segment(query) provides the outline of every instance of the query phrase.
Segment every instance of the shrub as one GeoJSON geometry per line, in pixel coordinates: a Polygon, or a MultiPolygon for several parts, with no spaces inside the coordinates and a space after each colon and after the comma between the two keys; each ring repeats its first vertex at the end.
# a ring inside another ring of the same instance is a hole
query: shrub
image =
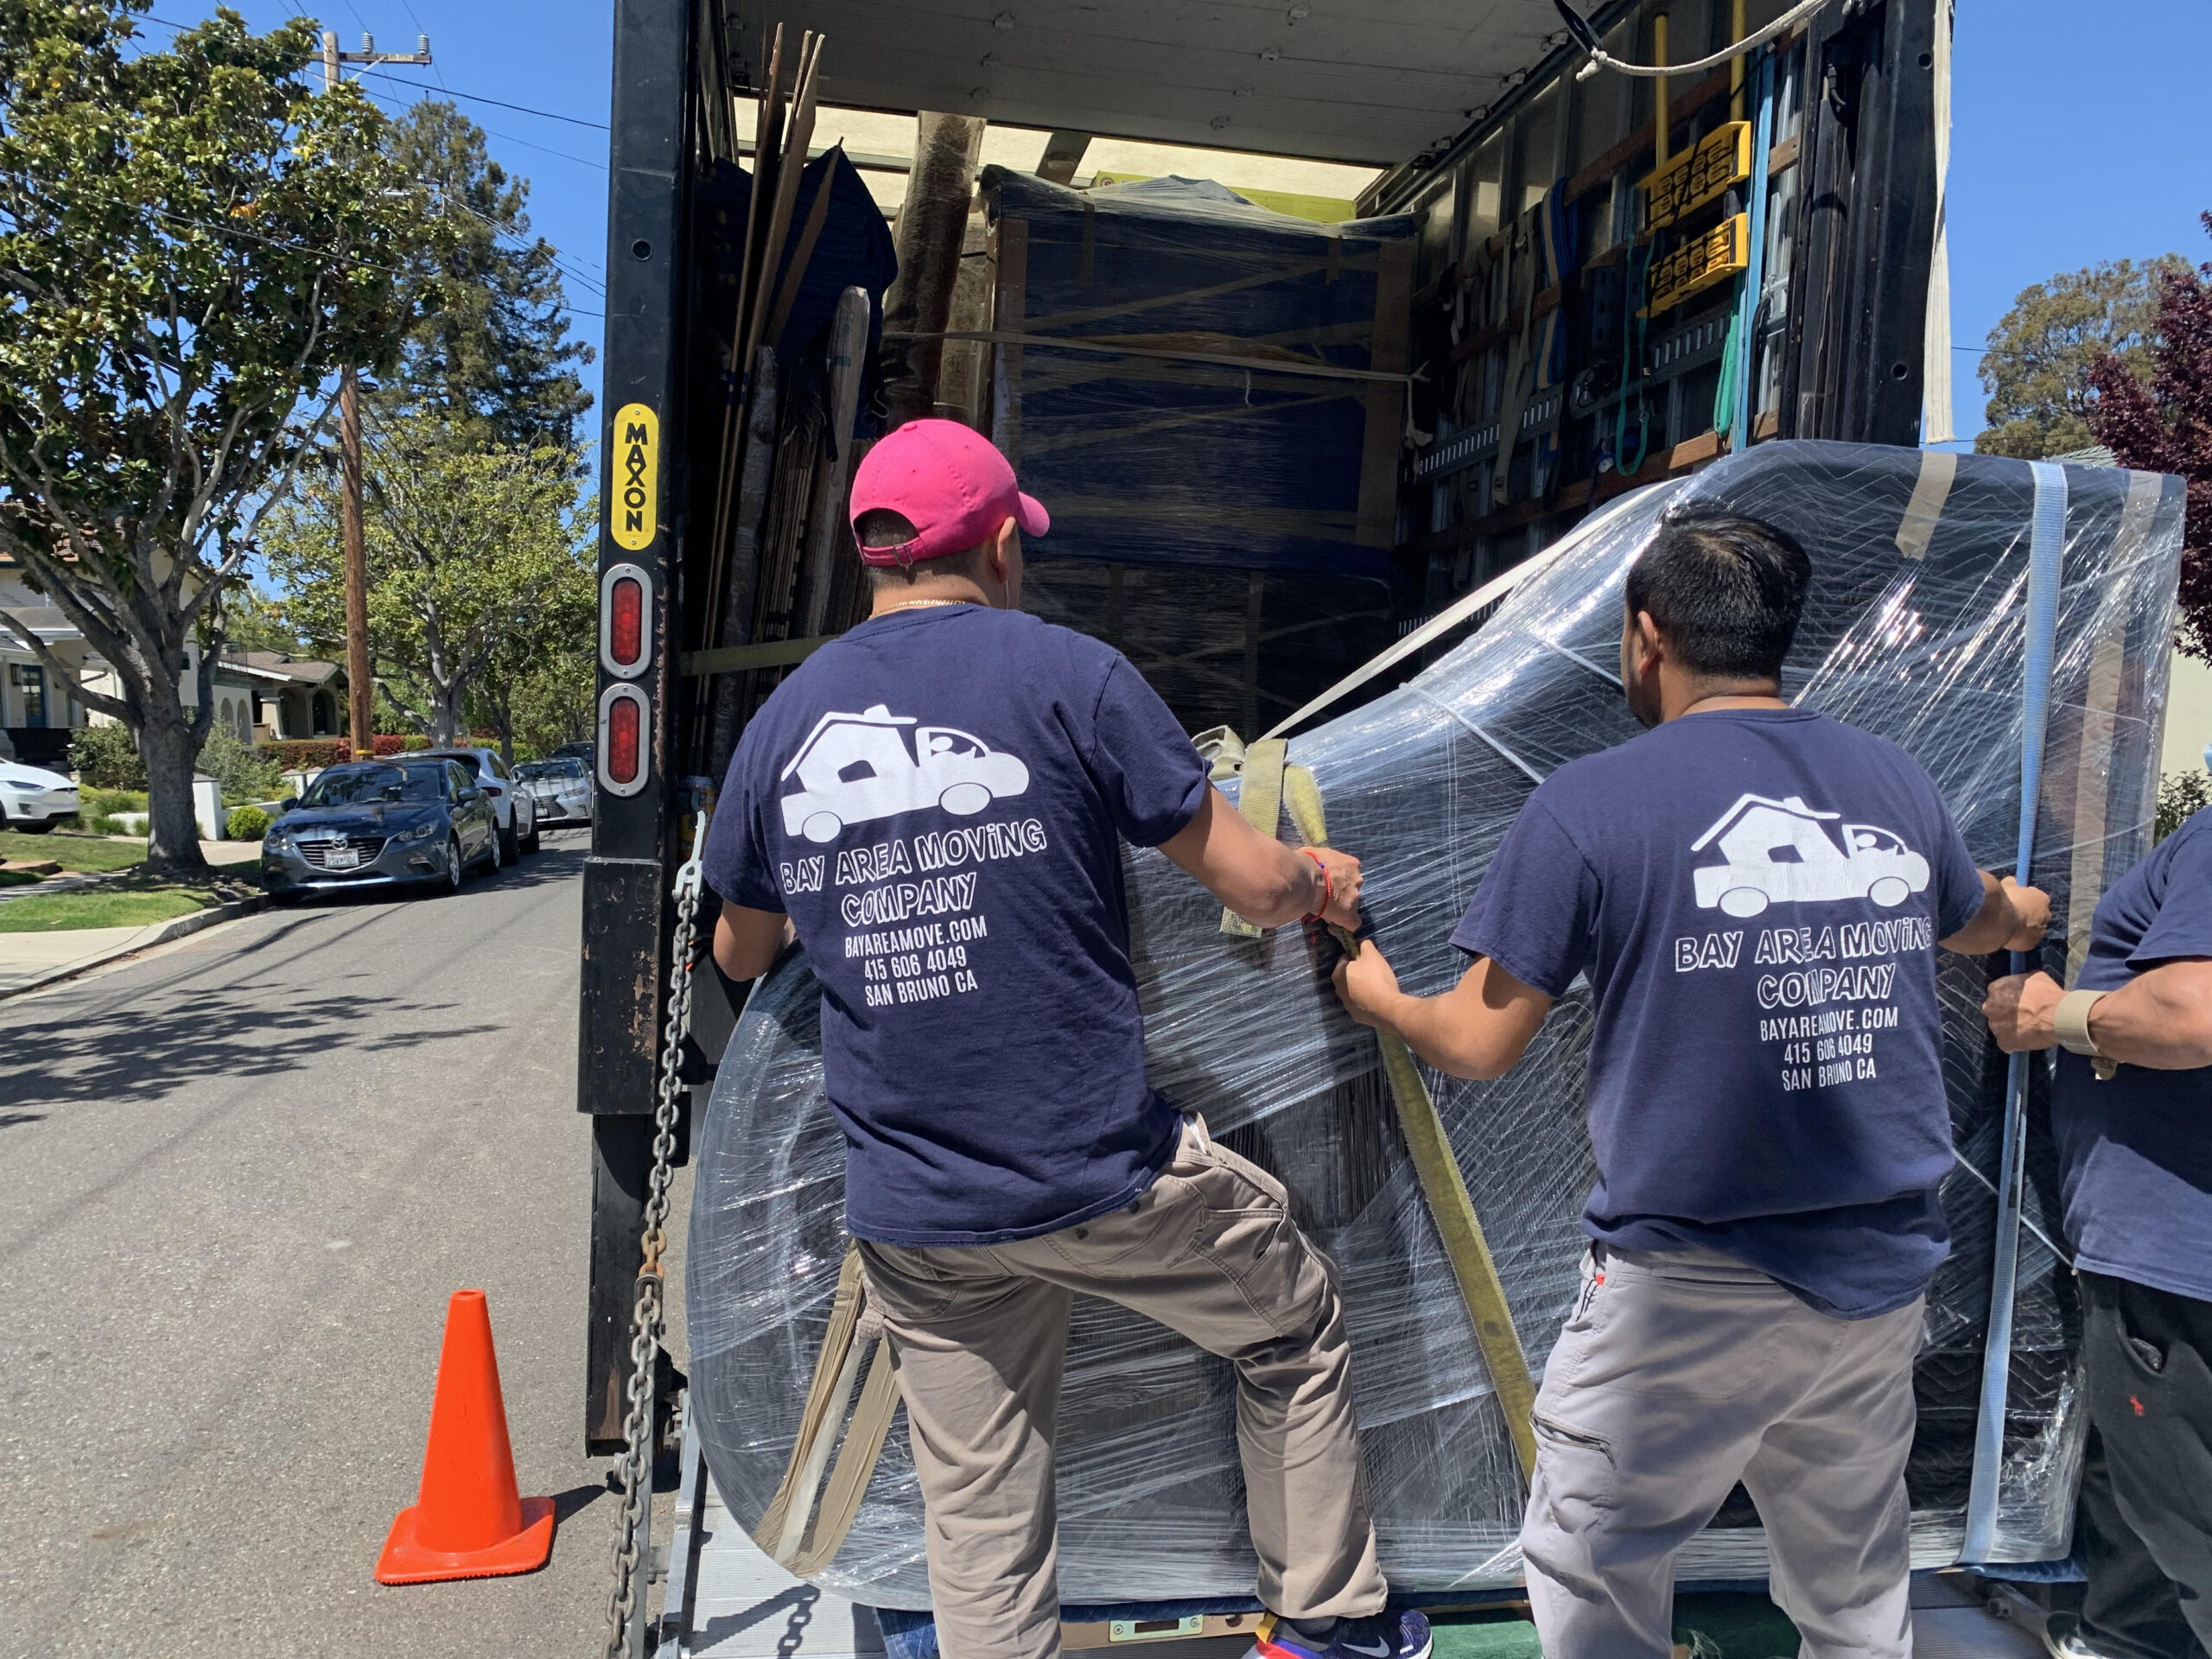
{"type": "Polygon", "coordinates": [[[83,787],[143,790],[147,784],[147,774],[134,738],[127,727],[118,723],[83,728],[73,735],[70,746],[70,762],[83,787]]]}
{"type": "MultiPolygon", "coordinates": [[[[266,746],[260,752],[273,756],[282,771],[315,771],[351,760],[353,751],[349,739],[287,740],[266,746]]],[[[372,737],[372,753],[381,759],[429,747],[428,739],[416,734],[378,734],[372,737]]]]}
{"type": "Polygon", "coordinates": [[[267,798],[281,786],[281,767],[268,751],[243,742],[233,734],[218,728],[211,732],[203,747],[196,766],[200,772],[216,780],[226,798],[248,799],[267,798]]]}
{"type": "Polygon", "coordinates": [[[2162,840],[2196,812],[2212,803],[2212,780],[2204,771],[2193,770],[2161,777],[2157,802],[2154,840],[2162,840]]]}
{"type": "Polygon", "coordinates": [[[127,825],[115,823],[115,814],[147,812],[148,797],[141,791],[80,786],[80,827],[92,833],[105,835],[130,833],[127,825]]]}
{"type": "Polygon", "coordinates": [[[271,823],[269,815],[258,806],[248,804],[234,808],[228,815],[226,825],[226,838],[234,841],[258,841],[265,836],[271,823]]]}

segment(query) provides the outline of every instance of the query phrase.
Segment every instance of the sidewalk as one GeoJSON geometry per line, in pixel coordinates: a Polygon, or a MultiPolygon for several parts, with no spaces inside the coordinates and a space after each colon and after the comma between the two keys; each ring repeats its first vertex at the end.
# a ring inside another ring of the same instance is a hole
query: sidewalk
{"type": "MultiPolygon", "coordinates": [[[[79,929],[50,932],[0,933],[0,1000],[80,973],[105,963],[264,908],[266,899],[259,895],[140,926],[79,929]]],[[[251,842],[200,842],[201,852],[209,863],[219,867],[247,863],[258,858],[259,843],[251,842]]],[[[28,896],[33,889],[10,889],[9,898],[28,896]]],[[[68,880],[67,887],[88,885],[68,880]]]]}

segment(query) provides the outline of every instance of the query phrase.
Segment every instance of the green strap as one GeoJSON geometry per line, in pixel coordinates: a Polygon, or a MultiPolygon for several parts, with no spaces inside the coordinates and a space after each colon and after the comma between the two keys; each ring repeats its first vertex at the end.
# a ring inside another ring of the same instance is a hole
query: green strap
{"type": "MultiPolygon", "coordinates": [[[[1253,742],[1245,751],[1242,766],[1238,806],[1240,817],[1269,840],[1276,839],[1282,800],[1287,741],[1282,739],[1264,739],[1253,742]]],[[[1224,906],[1220,928],[1223,935],[1246,939],[1260,939],[1264,931],[1224,906]]]]}
{"type": "MultiPolygon", "coordinates": [[[[1533,1477],[1536,1452],[1533,1428],[1534,1385],[1502,1284],[1469,1190],[1414,1056],[1402,1038],[1391,1032],[1377,1032],[1385,1074],[1427,1204],[1445,1248],[1526,1479],[1533,1477]]],[[[1293,766],[1282,773],[1281,788],[1294,822],[1308,846],[1327,846],[1325,818],[1319,787],[1307,767],[1293,766]]],[[[1356,951],[1358,944],[1341,929],[1335,930],[1339,944],[1348,951],[1356,951]]]]}

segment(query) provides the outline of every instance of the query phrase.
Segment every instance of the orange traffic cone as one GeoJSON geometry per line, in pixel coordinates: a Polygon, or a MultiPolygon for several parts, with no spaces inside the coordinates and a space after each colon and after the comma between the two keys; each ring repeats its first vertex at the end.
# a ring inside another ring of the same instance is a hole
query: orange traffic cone
{"type": "Polygon", "coordinates": [[[460,1290],[451,1298],[435,1393],[425,1462],[417,1504],[397,1514],[376,1567],[375,1580],[390,1585],[513,1574],[535,1570],[549,1559],[555,1526],[554,1504],[549,1497],[519,1498],[485,1295],[480,1290],[460,1290]]]}

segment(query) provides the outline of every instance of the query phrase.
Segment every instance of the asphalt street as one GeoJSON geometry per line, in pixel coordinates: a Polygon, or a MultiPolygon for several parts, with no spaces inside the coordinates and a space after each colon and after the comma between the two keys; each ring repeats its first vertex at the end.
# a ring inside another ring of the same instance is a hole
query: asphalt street
{"type": "Polygon", "coordinates": [[[582,836],[567,834],[535,857],[446,899],[343,901],[270,912],[212,930],[98,976],[0,1005],[0,1166],[13,1193],[0,1223],[0,1656],[581,1656],[593,1652],[605,1605],[615,1498],[581,1447],[588,1128],[573,1109],[582,836]],[[551,1495],[560,1519],[550,1566],[524,1578],[385,1589],[370,1574],[394,1512],[414,1501],[448,1296],[462,1287],[487,1293],[522,1493],[551,1495]]]}

